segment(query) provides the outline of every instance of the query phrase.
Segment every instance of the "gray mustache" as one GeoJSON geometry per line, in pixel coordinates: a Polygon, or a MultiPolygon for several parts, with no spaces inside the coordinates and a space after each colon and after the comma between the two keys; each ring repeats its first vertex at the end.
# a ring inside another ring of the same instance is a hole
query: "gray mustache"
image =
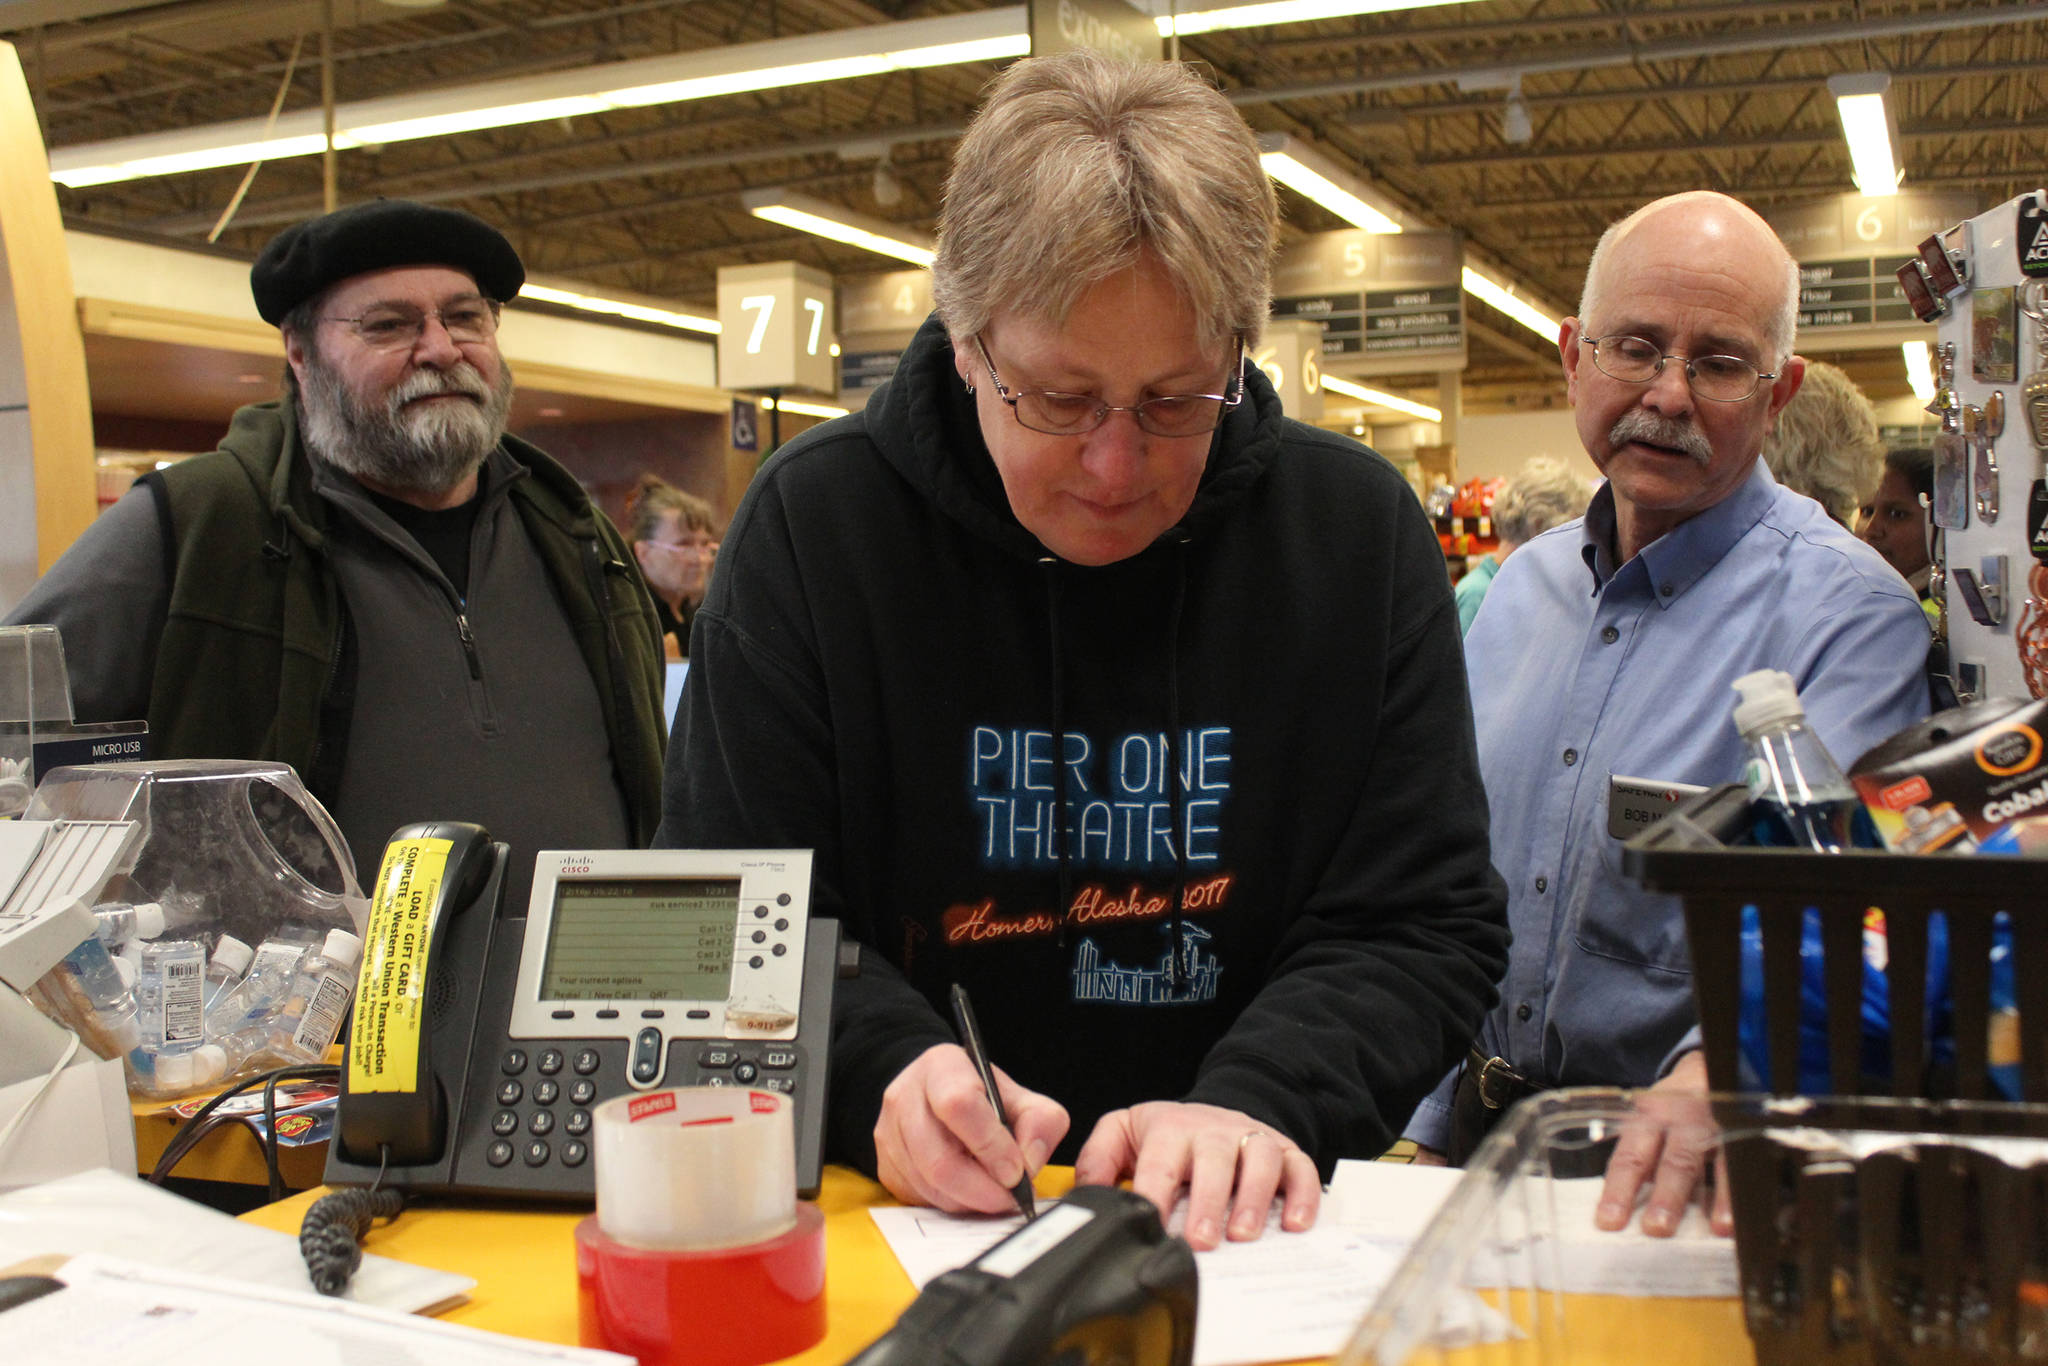
{"type": "Polygon", "coordinates": [[[406,404],[420,398],[445,394],[460,394],[474,399],[481,404],[488,404],[492,393],[475,367],[467,362],[461,362],[448,370],[421,369],[404,379],[389,392],[390,411],[396,412],[406,404]]]}
{"type": "Polygon", "coordinates": [[[1712,449],[1704,434],[1694,425],[1638,409],[1627,412],[1613,424],[1609,434],[1610,445],[1618,446],[1630,442],[1641,442],[1679,450],[1703,467],[1711,461],[1712,449]]]}

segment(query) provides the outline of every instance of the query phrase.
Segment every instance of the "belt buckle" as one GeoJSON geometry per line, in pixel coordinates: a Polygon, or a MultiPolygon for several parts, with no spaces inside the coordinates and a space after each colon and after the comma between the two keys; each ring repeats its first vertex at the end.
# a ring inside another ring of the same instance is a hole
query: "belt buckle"
{"type": "Polygon", "coordinates": [[[1477,1088],[1482,1104],[1489,1110],[1504,1110],[1514,1099],[1513,1090],[1523,1080],[1501,1057],[1487,1058],[1480,1070],[1477,1082],[1477,1088]],[[1494,1089],[1497,1083],[1500,1089],[1499,1095],[1494,1089]]]}

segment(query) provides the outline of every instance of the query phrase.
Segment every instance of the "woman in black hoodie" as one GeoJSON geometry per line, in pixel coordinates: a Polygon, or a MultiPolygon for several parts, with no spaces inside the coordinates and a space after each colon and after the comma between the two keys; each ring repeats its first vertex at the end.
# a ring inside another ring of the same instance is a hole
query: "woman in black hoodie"
{"type": "Polygon", "coordinates": [[[763,467],[728,528],[671,745],[661,844],[814,848],[816,913],[837,916],[863,948],[861,977],[841,983],[834,1014],[828,1148],[910,1201],[993,1212],[1011,1208],[1010,1186],[1048,1160],[1073,1160],[1080,1182],[1133,1181],[1166,1212],[1185,1194],[1192,1244],[1259,1236],[1276,1192],[1289,1229],[1314,1220],[1319,1182],[1339,1157],[1377,1155],[1466,1047],[1506,960],[1502,889],[1490,866],[1455,613],[1435,538],[1400,474],[1365,447],[1285,418],[1270,383],[1244,358],[1267,318],[1276,204],[1252,134],[1221,94],[1176,64],[1126,65],[1081,52],[1018,62],[998,78],[958,150],[946,194],[933,280],[937,309],[864,411],[805,432],[763,467]],[[1013,1126],[999,1126],[945,1018],[952,983],[972,991],[1013,1126]]]}

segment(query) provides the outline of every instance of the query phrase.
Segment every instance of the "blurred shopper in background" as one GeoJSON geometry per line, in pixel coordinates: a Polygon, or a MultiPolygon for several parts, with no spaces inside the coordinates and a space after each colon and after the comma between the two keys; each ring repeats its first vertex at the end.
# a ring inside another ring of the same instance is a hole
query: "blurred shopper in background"
{"type": "Polygon", "coordinates": [[[1881,554],[1916,591],[1926,612],[1933,616],[1939,609],[1929,596],[1932,571],[1929,542],[1929,511],[1933,490],[1933,452],[1927,447],[1904,447],[1885,453],[1883,475],[1873,495],[1861,506],[1857,534],[1881,554]]]}
{"type": "Polygon", "coordinates": [[[714,508],[708,501],[672,485],[651,472],[643,475],[629,500],[628,513],[633,550],[654,597],[664,636],[673,642],[668,651],[672,657],[688,656],[690,625],[704,596],[719,545],[714,508]]]}
{"type": "Polygon", "coordinates": [[[1495,573],[1513,551],[1542,532],[1582,515],[1594,489],[1564,462],[1551,457],[1535,457],[1505,482],[1495,498],[1491,520],[1498,543],[1496,550],[1474,561],[1454,589],[1461,634],[1469,631],[1495,573]]]}
{"type": "Polygon", "coordinates": [[[1883,462],[1875,409],[1854,382],[1842,369],[1822,361],[1808,361],[1801,387],[1779,415],[1763,447],[1763,459],[1780,484],[1817,501],[1838,524],[1851,527],[1857,508],[1868,501],[1878,484],[1883,462]]]}

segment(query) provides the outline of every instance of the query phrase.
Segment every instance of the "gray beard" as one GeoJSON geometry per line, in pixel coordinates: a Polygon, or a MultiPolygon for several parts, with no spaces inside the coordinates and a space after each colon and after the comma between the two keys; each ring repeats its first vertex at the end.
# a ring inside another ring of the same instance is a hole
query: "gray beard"
{"type": "Polygon", "coordinates": [[[399,493],[444,494],[475,472],[504,435],[512,394],[511,370],[501,361],[499,382],[494,390],[473,365],[463,360],[447,370],[419,369],[395,386],[378,406],[359,401],[338,372],[316,354],[310,354],[297,404],[302,438],[315,455],[369,485],[399,493]],[[421,396],[449,392],[472,394],[478,403],[437,404],[409,412],[405,405],[421,396]]]}

